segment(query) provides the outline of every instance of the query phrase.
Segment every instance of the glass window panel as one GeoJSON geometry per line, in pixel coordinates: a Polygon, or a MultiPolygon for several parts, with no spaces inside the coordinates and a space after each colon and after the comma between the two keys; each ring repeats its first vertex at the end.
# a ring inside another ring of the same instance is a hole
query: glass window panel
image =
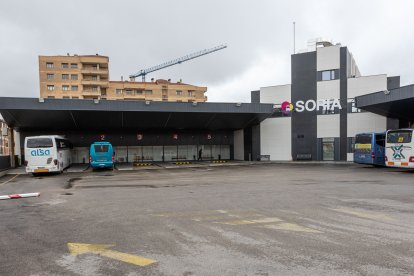
{"type": "Polygon", "coordinates": [[[153,160],[153,150],[152,146],[143,146],[142,149],[143,161],[148,162],[154,161],[153,160]]]}
{"type": "Polygon", "coordinates": [[[331,71],[323,71],[322,74],[322,80],[324,81],[331,80],[331,71]]]}
{"type": "Polygon", "coordinates": [[[129,161],[136,162],[141,162],[142,160],[142,147],[140,146],[134,146],[132,147],[128,147],[128,156],[129,161]]]}
{"type": "Polygon", "coordinates": [[[191,160],[197,160],[198,153],[197,149],[197,145],[188,145],[188,151],[187,156],[188,158],[186,159],[191,160]]]}
{"type": "MultiPolygon", "coordinates": [[[[211,160],[212,158],[212,146],[210,145],[200,145],[199,147],[199,151],[200,149],[202,150],[201,154],[202,160],[211,160]]],[[[199,153],[200,155],[200,152],[199,153]]]]}
{"type": "Polygon", "coordinates": [[[178,153],[177,160],[186,160],[190,159],[188,157],[188,149],[187,145],[179,145],[178,148],[178,153]]]}
{"type": "Polygon", "coordinates": [[[115,158],[116,162],[122,163],[127,162],[127,147],[115,147],[114,152],[115,150],[115,158]]]}
{"type": "Polygon", "coordinates": [[[221,145],[221,159],[225,160],[229,160],[230,158],[230,145],[221,145]]]}
{"type": "Polygon", "coordinates": [[[212,145],[212,158],[216,160],[222,159],[221,155],[220,146],[221,145],[212,145]]]}
{"type": "Polygon", "coordinates": [[[163,146],[153,146],[153,161],[163,161],[163,146]]]}
{"type": "Polygon", "coordinates": [[[176,161],[177,153],[177,146],[173,145],[174,146],[164,146],[164,161],[176,161]]]}

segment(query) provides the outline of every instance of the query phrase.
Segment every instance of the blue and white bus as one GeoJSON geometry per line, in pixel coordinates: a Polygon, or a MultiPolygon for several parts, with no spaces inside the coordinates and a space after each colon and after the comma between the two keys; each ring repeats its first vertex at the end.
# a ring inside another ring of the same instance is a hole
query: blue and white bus
{"type": "Polygon", "coordinates": [[[414,168],[414,142],[413,138],[414,130],[408,128],[406,129],[401,129],[391,130],[387,131],[386,144],[386,165],[390,167],[414,168]]]}
{"type": "Polygon", "coordinates": [[[48,136],[38,136],[26,137],[24,147],[26,172],[35,175],[39,173],[61,172],[71,164],[71,153],[72,145],[70,141],[61,136],[50,135],[48,136]]]}
{"type": "Polygon", "coordinates": [[[357,134],[355,138],[354,153],[354,163],[363,164],[367,164],[377,166],[385,166],[385,140],[386,136],[385,132],[383,133],[377,133],[371,132],[373,133],[365,133],[357,134]]]}

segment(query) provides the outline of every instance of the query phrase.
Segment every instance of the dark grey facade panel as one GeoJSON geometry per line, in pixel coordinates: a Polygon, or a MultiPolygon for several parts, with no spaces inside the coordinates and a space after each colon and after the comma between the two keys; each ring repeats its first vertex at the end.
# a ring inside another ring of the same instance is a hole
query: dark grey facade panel
{"type": "Polygon", "coordinates": [[[396,118],[400,120],[400,125],[408,125],[414,121],[414,85],[409,85],[398,88],[389,90],[389,92],[385,91],[381,91],[365,95],[360,96],[355,98],[356,104],[357,107],[364,110],[381,115],[393,118],[396,118]]]}
{"type": "Polygon", "coordinates": [[[5,170],[10,168],[10,156],[0,156],[0,171],[5,170]]]}
{"type": "Polygon", "coordinates": [[[387,117],[386,126],[387,130],[392,129],[398,129],[399,127],[399,119],[387,117]]]}
{"type": "Polygon", "coordinates": [[[0,97],[0,110],[5,109],[22,110],[62,110],[85,111],[112,111],[137,112],[181,112],[200,113],[204,112],[229,113],[272,113],[273,109],[273,104],[247,103],[208,103],[210,102],[196,104],[190,103],[172,102],[152,101],[147,104],[146,101],[105,100],[99,100],[98,104],[91,100],[69,99],[44,99],[44,102],[39,102],[38,98],[20,98],[0,97]]]}
{"type": "Polygon", "coordinates": [[[244,137],[244,160],[246,161],[250,161],[253,159],[252,152],[252,128],[250,127],[246,128],[245,128],[243,132],[244,137]]]}
{"type": "Polygon", "coordinates": [[[251,91],[251,103],[260,103],[260,90],[256,90],[258,91],[251,91]]]}
{"type": "MultiPolygon", "coordinates": [[[[296,102],[300,100],[305,101],[312,99],[314,101],[317,97],[317,78],[316,74],[317,70],[316,56],[316,52],[307,52],[309,53],[295,54],[291,56],[291,74],[292,78],[291,91],[291,101],[296,102]]],[[[311,112],[293,112],[291,121],[292,125],[292,156],[293,160],[317,160],[317,120],[316,111],[311,112]]]]}
{"type": "Polygon", "coordinates": [[[369,94],[356,97],[356,106],[359,108],[363,108],[366,106],[384,103],[388,103],[393,101],[406,100],[414,98],[414,84],[412,84],[395,89],[391,90],[389,94],[384,93],[384,91],[381,91],[369,94]]]}
{"type": "Polygon", "coordinates": [[[259,157],[261,153],[260,134],[260,125],[256,125],[252,126],[252,155],[253,161],[256,160],[260,160],[259,157]]]}
{"type": "MultiPolygon", "coordinates": [[[[341,142],[341,138],[337,138],[339,137],[335,138],[334,139],[334,161],[340,161],[344,159],[341,159],[341,152],[342,154],[341,146],[342,146],[341,142]]],[[[345,153],[345,155],[347,151],[346,149],[345,153]]],[[[347,159],[343,160],[346,161],[346,160],[347,159]]]]}
{"type": "Polygon", "coordinates": [[[340,111],[340,129],[339,146],[335,148],[335,153],[339,149],[339,160],[346,161],[347,159],[347,112],[348,114],[347,107],[348,89],[347,85],[348,77],[348,66],[350,62],[350,55],[348,51],[347,47],[341,47],[340,50],[340,99],[343,107],[340,111]]]}
{"type": "Polygon", "coordinates": [[[400,87],[400,76],[393,76],[391,77],[387,77],[387,89],[389,90],[396,89],[400,87]]]}

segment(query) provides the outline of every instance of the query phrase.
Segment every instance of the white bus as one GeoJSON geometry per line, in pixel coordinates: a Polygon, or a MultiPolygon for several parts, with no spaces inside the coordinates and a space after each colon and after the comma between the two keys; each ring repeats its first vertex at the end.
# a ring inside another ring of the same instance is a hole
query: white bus
{"type": "Polygon", "coordinates": [[[66,138],[59,136],[52,135],[50,136],[41,136],[25,137],[25,158],[26,172],[35,175],[38,173],[61,172],[71,164],[71,152],[72,144],[66,138]]]}
{"type": "Polygon", "coordinates": [[[387,131],[386,138],[386,165],[391,167],[414,168],[414,152],[413,129],[398,129],[396,130],[391,130],[387,131]]]}

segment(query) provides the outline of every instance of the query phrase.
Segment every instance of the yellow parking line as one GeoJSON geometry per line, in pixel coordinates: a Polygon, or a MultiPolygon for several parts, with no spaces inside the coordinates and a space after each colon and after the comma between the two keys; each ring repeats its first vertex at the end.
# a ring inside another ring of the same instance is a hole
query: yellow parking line
{"type": "Polygon", "coordinates": [[[293,223],[279,223],[281,224],[263,225],[264,229],[265,228],[277,230],[281,230],[298,232],[315,233],[322,233],[322,232],[317,230],[306,227],[293,223]]]}
{"type": "Polygon", "coordinates": [[[10,179],[0,184],[0,186],[2,186],[8,183],[13,180],[19,176],[19,174],[16,175],[10,179]]]}
{"type": "Polygon", "coordinates": [[[356,216],[362,218],[370,219],[374,220],[383,221],[391,221],[394,219],[385,214],[377,212],[371,212],[373,211],[367,212],[361,211],[348,208],[335,208],[337,209],[332,209],[332,210],[343,213],[356,216]]]}

